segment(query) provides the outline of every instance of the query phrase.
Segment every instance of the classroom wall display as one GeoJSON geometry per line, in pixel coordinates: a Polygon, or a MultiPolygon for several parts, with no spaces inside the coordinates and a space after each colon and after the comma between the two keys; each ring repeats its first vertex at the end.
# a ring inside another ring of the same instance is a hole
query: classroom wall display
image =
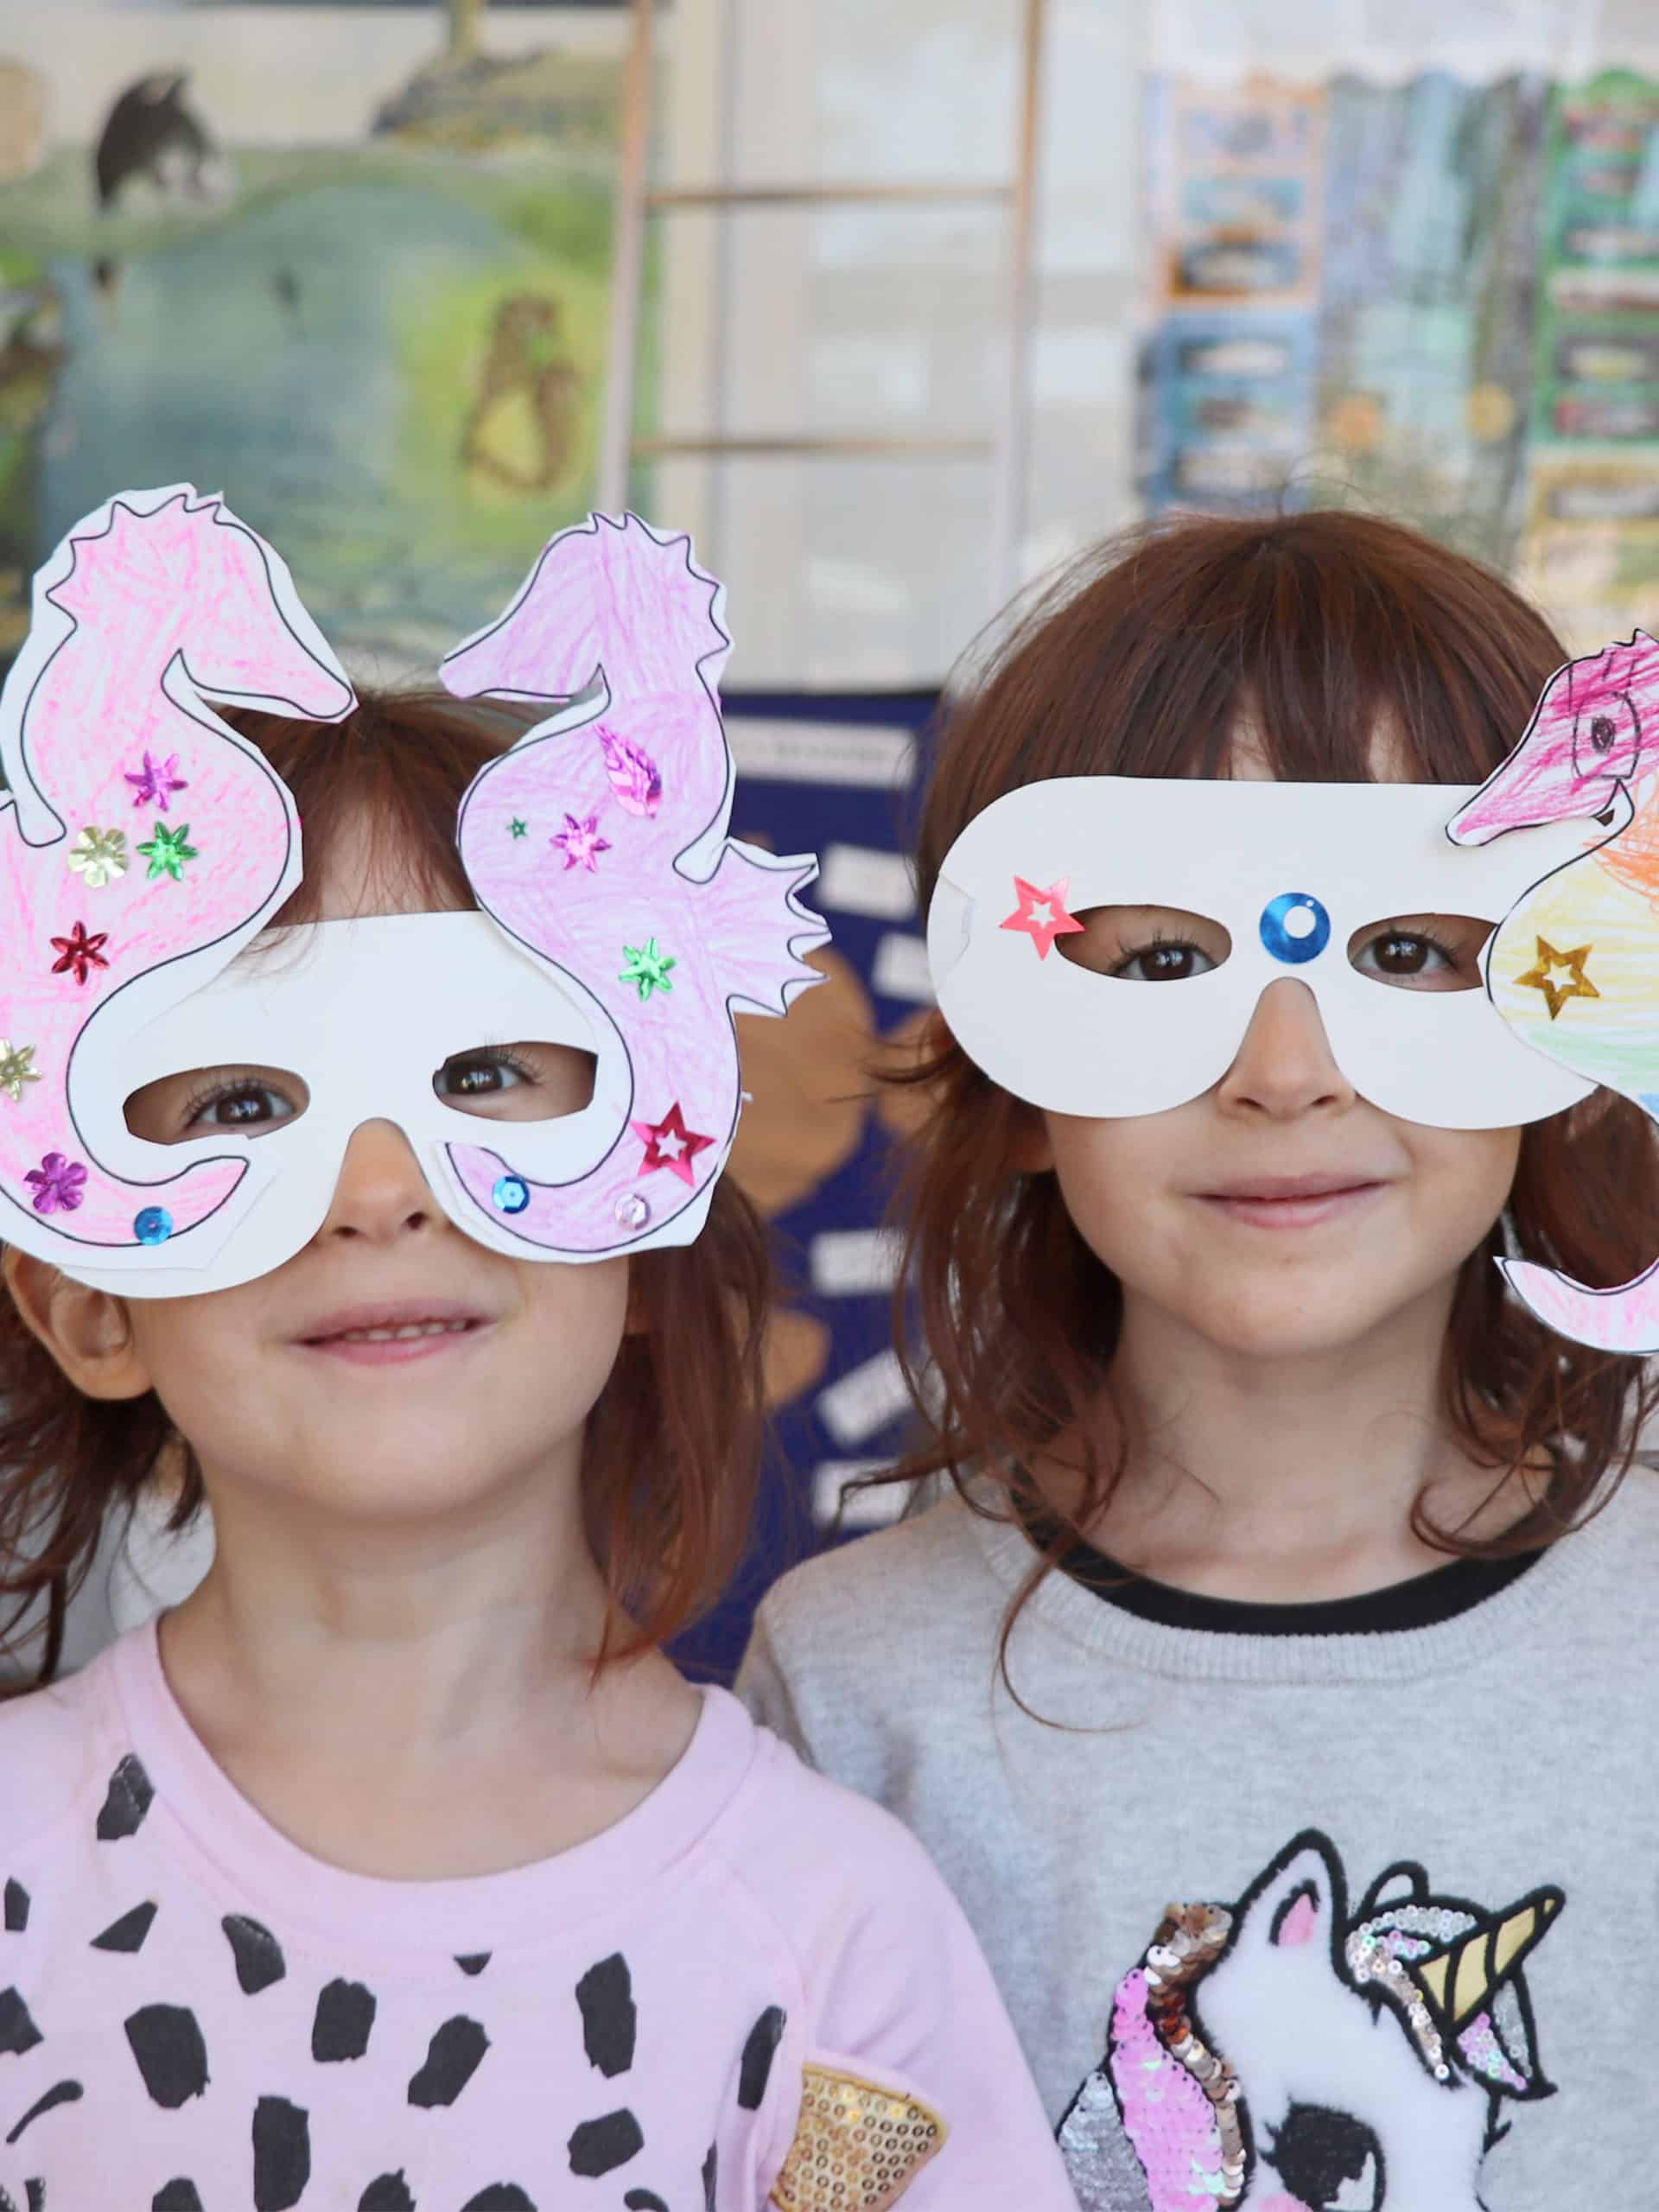
{"type": "Polygon", "coordinates": [[[1138,475],[1149,508],[1358,504],[1382,509],[1519,576],[1586,652],[1651,611],[1659,564],[1659,84],[1623,71],[1572,86],[1520,67],[1488,83],[1435,71],[1390,81],[1335,73],[1311,84],[1256,77],[1231,86],[1155,73],[1147,89],[1145,194],[1155,249],[1147,258],[1138,475]]]}
{"type": "Polygon", "coordinates": [[[429,675],[458,630],[484,620],[509,594],[539,544],[589,508],[609,286],[611,197],[626,7],[434,0],[425,6],[191,0],[67,0],[6,11],[0,27],[0,661],[22,642],[29,576],[68,525],[124,483],[188,480],[226,492],[302,575],[314,614],[357,674],[429,675]]]}

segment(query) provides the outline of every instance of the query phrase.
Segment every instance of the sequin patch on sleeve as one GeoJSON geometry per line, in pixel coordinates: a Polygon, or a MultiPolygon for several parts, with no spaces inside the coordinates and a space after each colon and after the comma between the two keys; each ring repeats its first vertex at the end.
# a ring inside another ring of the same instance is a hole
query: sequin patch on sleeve
{"type": "Polygon", "coordinates": [[[851,2075],[809,2064],[804,2067],[799,2123],[788,2156],[772,2191],[771,2202],[780,2212],[885,2212],[902,2198],[916,2175],[942,2148],[948,2132],[941,2117],[919,2101],[851,2075]]]}

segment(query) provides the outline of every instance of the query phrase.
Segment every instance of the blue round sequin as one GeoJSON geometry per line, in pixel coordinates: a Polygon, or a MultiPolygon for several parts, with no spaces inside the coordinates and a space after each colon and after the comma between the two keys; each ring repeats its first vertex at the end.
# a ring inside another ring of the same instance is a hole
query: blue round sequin
{"type": "Polygon", "coordinates": [[[497,1179],[493,1187],[492,1195],[493,1204],[499,1211],[512,1215],[520,1213],[529,1206],[531,1197],[529,1186],[521,1177],[512,1174],[505,1174],[497,1179]]]}
{"type": "Polygon", "coordinates": [[[1274,958],[1290,964],[1302,964],[1316,957],[1327,945],[1331,932],[1330,917],[1319,901],[1308,893],[1287,893],[1274,898],[1262,912],[1259,930],[1264,946],[1274,958]]]}
{"type": "Polygon", "coordinates": [[[133,1231],[140,1243],[149,1246],[159,1245],[171,1237],[174,1224],[171,1215],[164,1207],[154,1206],[143,1209],[134,1218],[133,1231]]]}

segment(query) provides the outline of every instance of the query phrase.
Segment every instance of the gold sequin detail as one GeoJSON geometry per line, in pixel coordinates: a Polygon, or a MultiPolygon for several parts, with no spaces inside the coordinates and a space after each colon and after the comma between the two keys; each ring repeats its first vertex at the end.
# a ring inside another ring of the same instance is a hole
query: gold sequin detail
{"type": "Polygon", "coordinates": [[[948,2130],[938,2114],[918,2101],[856,2077],[808,2064],[804,2069],[800,2118],[793,2144],[772,2192],[771,2202],[781,2212],[884,2212],[899,2201],[917,2173],[942,2147],[948,2130]]]}

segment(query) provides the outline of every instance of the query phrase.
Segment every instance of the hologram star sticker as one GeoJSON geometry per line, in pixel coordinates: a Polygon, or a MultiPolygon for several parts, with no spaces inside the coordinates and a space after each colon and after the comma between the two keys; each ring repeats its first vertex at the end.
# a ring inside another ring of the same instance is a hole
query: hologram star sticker
{"type": "Polygon", "coordinates": [[[1057,937],[1082,931],[1084,925],[1065,908],[1070,877],[1059,879],[1046,887],[1038,887],[1015,875],[1016,910],[1000,925],[1002,929],[1028,933],[1040,958],[1046,958],[1057,937]]]}
{"type": "Polygon", "coordinates": [[[143,755],[141,772],[126,772],[124,779],[135,787],[134,806],[156,806],[164,813],[168,811],[170,793],[189,787],[188,782],[176,777],[177,754],[168,756],[164,762],[158,762],[146,751],[143,755]]]}
{"type": "Polygon", "coordinates": [[[107,940],[108,931],[88,936],[84,922],[76,921],[68,937],[52,937],[51,945],[61,956],[52,966],[52,974],[63,974],[73,970],[78,985],[85,985],[91,967],[107,968],[109,963],[100,949],[107,940]]]}
{"type": "Polygon", "coordinates": [[[646,1147],[640,1171],[642,1174],[666,1166],[689,1187],[696,1183],[695,1158],[715,1143],[713,1137],[688,1130],[677,1100],[658,1124],[636,1119],[630,1123],[632,1133],[646,1147]]]}
{"type": "Polygon", "coordinates": [[[599,835],[597,810],[581,820],[568,812],[564,815],[564,828],[561,832],[554,834],[550,842],[564,853],[564,868],[566,872],[582,864],[589,874],[595,872],[597,855],[612,849],[610,842],[599,835]]]}
{"type": "Polygon", "coordinates": [[[636,983],[641,1002],[647,1002],[655,988],[671,994],[672,987],[666,978],[677,963],[660,951],[653,937],[641,948],[624,946],[626,965],[618,981],[636,983]]]}
{"type": "Polygon", "coordinates": [[[10,1039],[0,1038],[0,1089],[15,1103],[22,1103],[24,1084],[40,1082],[41,1077],[31,1065],[35,1048],[33,1045],[13,1045],[10,1039]]]}
{"type": "Polygon", "coordinates": [[[1585,972],[1585,964],[1594,949],[1591,944],[1564,952],[1558,951],[1540,936],[1536,940],[1538,958],[1535,967],[1516,978],[1517,986],[1539,989],[1544,995],[1551,1020],[1555,1020],[1563,1003],[1574,997],[1599,998],[1599,993],[1585,972]],[[1551,971],[1554,969],[1565,969],[1572,979],[1564,984],[1554,982],[1551,971]]]}
{"type": "Polygon", "coordinates": [[[137,846],[137,852],[149,860],[147,880],[154,880],[164,874],[175,881],[182,880],[183,862],[199,857],[197,849],[188,845],[188,823],[181,824],[175,831],[160,823],[156,823],[153,839],[137,846]]]}

